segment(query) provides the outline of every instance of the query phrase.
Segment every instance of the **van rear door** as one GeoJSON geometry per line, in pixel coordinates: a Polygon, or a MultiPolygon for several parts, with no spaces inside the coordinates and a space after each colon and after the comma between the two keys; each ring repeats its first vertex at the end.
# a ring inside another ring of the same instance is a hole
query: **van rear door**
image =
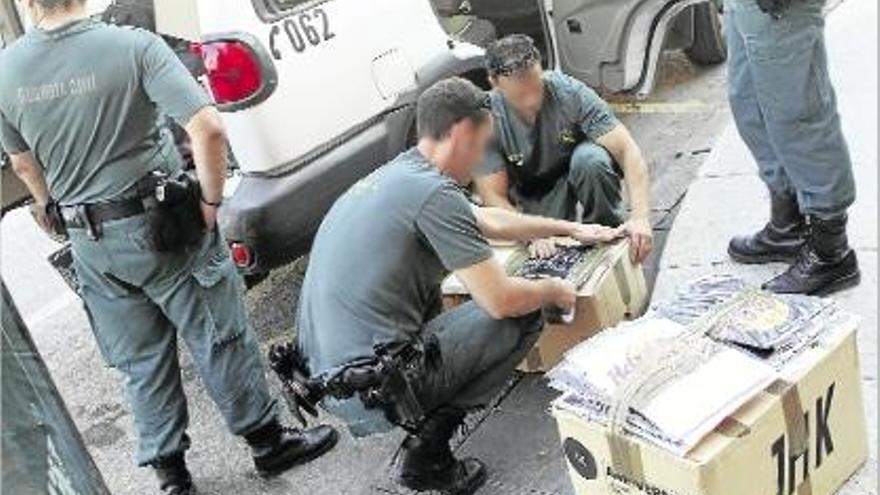
{"type": "Polygon", "coordinates": [[[550,21],[556,34],[559,65],[562,70],[594,87],[612,92],[629,91],[646,92],[653,81],[654,62],[662,49],[668,24],[674,20],[677,14],[701,0],[545,0],[553,6],[550,21]]]}

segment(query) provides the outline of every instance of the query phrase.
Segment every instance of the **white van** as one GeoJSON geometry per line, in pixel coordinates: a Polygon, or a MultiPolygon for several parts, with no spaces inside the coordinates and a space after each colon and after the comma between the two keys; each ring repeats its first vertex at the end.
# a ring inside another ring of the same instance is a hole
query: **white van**
{"type": "Polygon", "coordinates": [[[335,0],[313,1],[291,0],[205,0],[197,6],[202,41],[198,48],[206,65],[206,81],[222,111],[241,176],[221,211],[221,225],[229,241],[236,264],[247,274],[260,273],[307,253],[321,220],[336,198],[356,181],[404,149],[415,140],[414,111],[418,95],[437,80],[456,75],[481,80],[483,50],[474,45],[453,40],[444,32],[428,0],[335,0]]]}
{"type": "Polygon", "coordinates": [[[698,63],[723,62],[726,52],[721,33],[717,2],[700,0],[433,0],[330,0],[202,0],[197,2],[202,55],[206,66],[207,81],[223,112],[241,175],[222,211],[221,222],[237,264],[246,274],[259,274],[306,253],[323,216],[338,196],[354,182],[414,143],[414,105],[420,93],[436,81],[457,74],[487,87],[479,44],[515,31],[531,34],[543,48],[547,65],[573,75],[602,92],[630,91],[645,96],[653,85],[662,48],[681,47],[698,63]]]}
{"type": "MultiPolygon", "coordinates": [[[[436,81],[451,76],[462,76],[488,88],[481,46],[497,37],[516,32],[529,33],[540,45],[548,68],[558,69],[580,79],[601,92],[631,92],[644,97],[652,88],[662,48],[684,48],[694,62],[708,64],[723,62],[726,52],[719,20],[720,0],[113,0],[114,7],[135,11],[138,18],[145,8],[154,12],[150,25],[166,37],[191,41],[190,51],[202,60],[201,78],[223,112],[235,165],[220,216],[221,227],[230,243],[233,259],[245,275],[258,275],[307,253],[319,224],[336,198],[352,184],[414,143],[415,134],[414,106],[420,93],[436,81]]],[[[89,0],[101,7],[109,0],[89,0]]]]}

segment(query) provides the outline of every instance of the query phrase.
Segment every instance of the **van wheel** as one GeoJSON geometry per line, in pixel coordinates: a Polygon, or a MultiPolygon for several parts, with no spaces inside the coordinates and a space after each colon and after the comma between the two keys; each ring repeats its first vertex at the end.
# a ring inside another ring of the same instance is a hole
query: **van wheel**
{"type": "Polygon", "coordinates": [[[727,46],[721,16],[720,2],[711,0],[694,6],[694,42],[691,47],[685,49],[685,53],[693,63],[704,66],[722,64],[727,58],[727,46]]]}

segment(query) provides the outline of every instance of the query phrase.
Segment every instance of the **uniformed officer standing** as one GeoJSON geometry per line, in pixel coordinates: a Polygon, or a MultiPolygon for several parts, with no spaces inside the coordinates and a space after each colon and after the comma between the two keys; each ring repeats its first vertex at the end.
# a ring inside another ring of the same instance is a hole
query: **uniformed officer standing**
{"type": "Polygon", "coordinates": [[[319,456],[333,447],[337,434],[327,426],[304,432],[282,427],[277,420],[275,400],[269,395],[255,334],[246,321],[242,300],[242,285],[219,233],[214,228],[226,170],[225,135],[219,116],[207,96],[160,38],[144,30],[114,27],[87,19],[84,0],[21,0],[36,27],[0,54],[0,143],[9,155],[15,173],[25,182],[36,202],[35,216],[43,228],[56,234],[66,226],[73,251],[75,268],[96,341],[107,363],[124,374],[139,441],[136,462],[156,468],[162,491],[175,494],[191,493],[192,481],[183,459],[190,442],[186,433],[188,418],[178,358],[177,336],[187,344],[202,379],[232,433],[244,436],[252,450],[257,471],[270,475],[319,456]],[[157,252],[151,242],[139,183],[154,172],[179,173],[182,163],[167,135],[157,131],[160,110],[184,126],[192,140],[201,193],[201,213],[192,208],[209,228],[196,243],[178,251],[157,252]],[[58,210],[46,206],[55,201],[61,206],[58,210]],[[58,211],[63,221],[51,214],[58,211]]]}
{"type": "MultiPolygon", "coordinates": [[[[616,118],[604,100],[583,83],[559,72],[542,70],[540,53],[531,38],[525,35],[511,35],[497,41],[488,47],[486,56],[488,73],[493,86],[492,105],[497,125],[497,134],[476,179],[477,191],[486,205],[512,209],[516,206],[528,213],[575,221],[577,204],[583,208],[583,222],[615,227],[626,222],[631,241],[633,262],[643,261],[652,249],[653,236],[650,224],[649,179],[647,168],[639,148],[626,128],[616,118]],[[621,178],[626,183],[632,210],[627,220],[622,194],[621,178]]],[[[547,239],[531,243],[532,253],[545,256],[555,251],[555,239],[547,239]]]]}
{"type": "Polygon", "coordinates": [[[729,99],[739,132],[756,160],[760,176],[770,191],[771,220],[756,234],[732,238],[728,251],[733,260],[745,263],[791,262],[788,270],[765,284],[765,288],[778,293],[825,294],[859,284],[860,276],[856,255],[849,246],[846,232],[847,210],[856,198],[851,160],[841,128],[834,90],[829,77],[827,55],[824,42],[824,0],[726,0],[725,5],[725,23],[729,46],[728,79],[729,99]]]}
{"type": "MultiPolygon", "coordinates": [[[[519,214],[500,208],[473,208],[460,186],[468,183],[491,135],[493,126],[488,95],[463,79],[448,79],[429,88],[418,100],[418,144],[355,185],[336,202],[322,223],[316,238],[298,307],[298,348],[312,377],[329,380],[374,359],[382,349],[402,347],[413,358],[400,366],[417,370],[410,384],[427,420],[413,427],[403,445],[400,483],[415,490],[438,490],[455,495],[472,493],[487,479],[483,465],[475,459],[455,460],[448,443],[469,408],[486,405],[502,387],[537,339],[541,325],[539,309],[548,304],[568,309],[575,302],[575,291],[568,282],[554,279],[535,281],[508,277],[484,238],[524,241],[563,235],[581,242],[607,241],[622,235],[623,230],[519,214]],[[451,270],[467,286],[475,301],[441,314],[440,280],[451,270]]],[[[325,407],[345,419],[356,436],[388,429],[387,415],[358,398],[325,400],[325,407]]],[[[399,406],[402,396],[391,400],[399,406]]]]}

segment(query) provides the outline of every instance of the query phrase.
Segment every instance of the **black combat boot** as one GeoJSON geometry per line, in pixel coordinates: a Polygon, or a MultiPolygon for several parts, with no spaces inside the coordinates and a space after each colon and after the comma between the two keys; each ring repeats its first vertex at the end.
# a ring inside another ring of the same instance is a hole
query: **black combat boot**
{"type": "Polygon", "coordinates": [[[334,447],[338,440],[338,433],[331,426],[320,426],[307,430],[302,430],[284,427],[276,420],[256,431],[245,436],[246,441],[251,448],[256,469],[261,476],[269,476],[278,474],[296,465],[305,463],[315,459],[328,452],[334,447]]]}
{"type": "Polygon", "coordinates": [[[763,288],[776,293],[791,293],[815,295],[825,295],[857,285],[860,281],[860,272],[855,252],[849,247],[846,232],[847,216],[843,215],[832,219],[824,220],[812,216],[810,220],[810,231],[807,241],[794,264],[785,272],[764,284],[763,288]]]}
{"type": "Polygon", "coordinates": [[[191,475],[186,466],[185,461],[184,454],[182,453],[151,463],[154,469],[159,482],[160,491],[164,495],[195,495],[196,491],[193,485],[191,475]]]}
{"type": "Polygon", "coordinates": [[[777,262],[794,262],[804,242],[807,232],[806,218],[800,213],[796,195],[789,193],[777,193],[771,191],[770,199],[771,207],[771,215],[770,220],[763,229],[752,235],[734,237],[729,243],[728,252],[731,258],[739,263],[754,264],[777,262]]]}
{"type": "Polygon", "coordinates": [[[411,435],[406,438],[402,446],[402,459],[398,482],[405,487],[418,491],[436,491],[449,495],[470,495],[477,491],[485,482],[487,477],[485,466],[479,460],[472,458],[456,460],[451,452],[450,441],[457,427],[462,424],[465,414],[463,410],[455,408],[443,408],[434,413],[424,424],[416,435],[411,435]]]}

